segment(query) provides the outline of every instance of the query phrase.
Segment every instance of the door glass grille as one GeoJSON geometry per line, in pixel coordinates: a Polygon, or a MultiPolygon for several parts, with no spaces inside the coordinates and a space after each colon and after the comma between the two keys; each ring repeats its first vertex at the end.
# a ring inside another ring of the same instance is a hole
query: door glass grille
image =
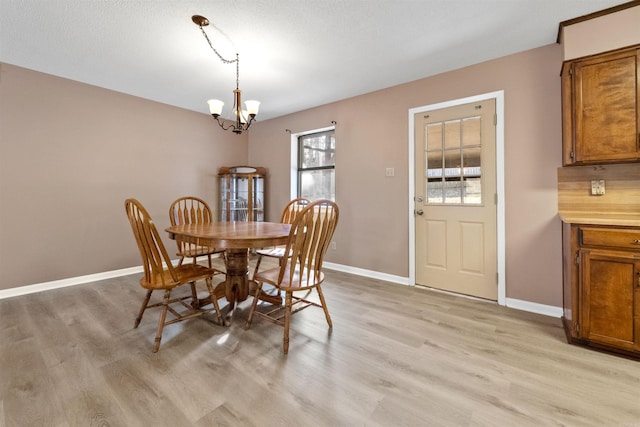
{"type": "Polygon", "coordinates": [[[425,130],[425,151],[427,200],[427,204],[447,204],[478,205],[482,203],[482,175],[481,152],[481,125],[479,115],[452,120],[427,124],[425,130]]]}

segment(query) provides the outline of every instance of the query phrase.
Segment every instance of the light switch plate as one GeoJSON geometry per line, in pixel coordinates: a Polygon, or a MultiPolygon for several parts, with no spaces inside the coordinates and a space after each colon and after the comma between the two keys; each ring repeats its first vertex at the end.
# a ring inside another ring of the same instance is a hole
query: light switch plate
{"type": "Polygon", "coordinates": [[[605,193],[605,180],[591,180],[591,195],[604,195],[605,193]]]}

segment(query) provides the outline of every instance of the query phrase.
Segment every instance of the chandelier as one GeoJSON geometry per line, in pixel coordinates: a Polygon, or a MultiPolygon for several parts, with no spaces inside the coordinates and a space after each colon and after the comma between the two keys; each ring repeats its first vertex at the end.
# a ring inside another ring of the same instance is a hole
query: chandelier
{"type": "Polygon", "coordinates": [[[239,88],[239,55],[237,52],[234,60],[225,59],[213,46],[203,27],[209,26],[209,20],[203,16],[193,15],[192,20],[200,29],[206,40],[213,51],[224,64],[236,64],[236,88],[233,92],[234,101],[232,114],[234,118],[233,120],[225,119],[221,117],[224,102],[217,99],[212,99],[208,101],[210,112],[222,129],[231,131],[239,135],[244,131],[248,130],[251,125],[254,121],[259,109],[260,101],[250,100],[245,101],[246,110],[242,110],[241,96],[241,92],[239,88]]]}

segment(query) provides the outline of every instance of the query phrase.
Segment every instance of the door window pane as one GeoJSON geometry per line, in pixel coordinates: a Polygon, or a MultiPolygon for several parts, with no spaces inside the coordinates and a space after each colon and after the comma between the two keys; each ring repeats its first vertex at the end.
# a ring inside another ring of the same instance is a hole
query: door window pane
{"type": "Polygon", "coordinates": [[[464,185],[463,204],[481,204],[481,178],[464,178],[464,185]]]}
{"type": "Polygon", "coordinates": [[[443,174],[443,165],[442,152],[438,151],[436,152],[431,152],[427,153],[427,163],[426,168],[427,174],[427,178],[431,179],[434,178],[442,178],[443,174]]]}
{"type": "Polygon", "coordinates": [[[462,156],[463,174],[466,176],[480,176],[481,174],[480,147],[474,147],[472,148],[464,148],[462,151],[462,156]]]}
{"type": "Polygon", "coordinates": [[[426,188],[427,188],[427,203],[432,203],[439,204],[443,203],[444,198],[443,189],[443,182],[440,178],[436,180],[428,180],[426,188]]]}
{"type": "Polygon", "coordinates": [[[435,151],[442,151],[442,131],[443,123],[437,123],[435,124],[430,124],[426,126],[425,136],[427,140],[425,145],[428,152],[435,151]]]}
{"type": "Polygon", "coordinates": [[[463,119],[462,123],[463,127],[462,140],[462,145],[465,146],[480,146],[481,137],[480,126],[480,117],[472,117],[470,118],[463,119]]]}
{"type": "Polygon", "coordinates": [[[445,137],[443,143],[445,150],[450,149],[459,149],[461,144],[461,133],[460,131],[461,127],[460,120],[453,121],[449,121],[444,123],[445,131],[445,137]]]}
{"type": "Polygon", "coordinates": [[[445,198],[444,203],[451,204],[460,204],[462,200],[462,183],[459,177],[444,181],[444,186],[445,198]]]}

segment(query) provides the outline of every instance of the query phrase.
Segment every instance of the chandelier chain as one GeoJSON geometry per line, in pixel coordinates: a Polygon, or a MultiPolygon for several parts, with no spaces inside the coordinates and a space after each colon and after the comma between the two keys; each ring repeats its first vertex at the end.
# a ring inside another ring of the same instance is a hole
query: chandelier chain
{"type": "Polygon", "coordinates": [[[229,60],[225,58],[213,47],[212,43],[203,28],[200,24],[199,27],[206,40],[213,51],[223,63],[228,64],[235,63],[233,62],[238,62],[238,55],[236,52],[236,59],[234,60],[229,60]]]}
{"type": "Polygon", "coordinates": [[[220,60],[225,64],[229,64],[236,63],[236,88],[239,88],[239,53],[236,53],[236,58],[233,60],[229,60],[223,57],[214,47],[212,43],[204,29],[202,25],[199,25],[199,27],[210,47],[220,60]]]}

